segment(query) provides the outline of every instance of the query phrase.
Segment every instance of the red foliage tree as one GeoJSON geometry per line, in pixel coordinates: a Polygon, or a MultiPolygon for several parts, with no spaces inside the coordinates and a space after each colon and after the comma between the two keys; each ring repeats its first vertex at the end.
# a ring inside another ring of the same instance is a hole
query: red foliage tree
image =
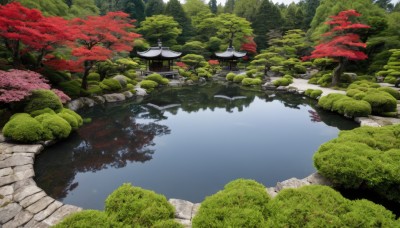
{"type": "Polygon", "coordinates": [[[310,56],[303,57],[303,60],[318,58],[324,58],[326,57],[331,58],[338,62],[338,66],[334,69],[332,77],[332,86],[336,86],[340,82],[340,77],[344,70],[345,65],[348,60],[354,61],[367,59],[369,57],[364,52],[360,51],[360,48],[366,48],[366,43],[361,42],[359,35],[355,34],[353,30],[362,29],[367,29],[371,26],[354,22],[354,19],[362,15],[353,10],[341,11],[337,16],[331,16],[331,20],[325,23],[331,26],[331,30],[323,35],[323,39],[320,44],[315,47],[315,49],[310,56]]]}
{"type": "Polygon", "coordinates": [[[249,36],[247,37],[246,38],[247,41],[244,43],[242,45],[240,49],[241,50],[243,50],[251,54],[256,54],[257,52],[257,45],[254,40],[254,37],[249,36]]]}
{"type": "Polygon", "coordinates": [[[35,9],[28,9],[16,1],[0,7],[0,36],[3,41],[4,45],[12,55],[13,63],[14,67],[21,67],[21,62],[20,55],[25,52],[35,53],[36,57],[35,68],[39,67],[42,62],[44,56],[52,51],[57,47],[65,43],[68,39],[67,22],[65,19],[58,17],[44,17],[41,12],[35,9]]]}
{"type": "Polygon", "coordinates": [[[134,21],[130,19],[128,14],[121,12],[111,12],[103,16],[91,16],[84,19],[78,18],[71,20],[71,25],[70,32],[76,42],[73,47],[72,54],[75,58],[76,67],[75,71],[79,72],[83,72],[82,83],[82,88],[87,90],[87,77],[94,64],[99,61],[104,61],[108,59],[118,52],[133,50],[133,39],[140,37],[140,35],[130,31],[134,26],[132,25],[134,21]]]}
{"type": "MultiPolygon", "coordinates": [[[[7,72],[5,71],[0,71],[0,103],[8,103],[20,101],[30,96],[33,90],[42,89],[50,89],[50,85],[47,84],[47,80],[43,78],[40,74],[31,71],[15,70],[11,70],[7,72]]],[[[58,90],[53,90],[54,93],[60,97],[61,101],[64,103],[70,100],[70,98],[62,92],[58,90]]]]}

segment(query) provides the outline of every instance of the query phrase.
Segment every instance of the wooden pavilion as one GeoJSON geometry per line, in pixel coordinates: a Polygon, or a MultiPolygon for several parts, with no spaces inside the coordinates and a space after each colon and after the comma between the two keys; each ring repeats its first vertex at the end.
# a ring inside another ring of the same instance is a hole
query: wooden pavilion
{"type": "Polygon", "coordinates": [[[237,63],[239,59],[245,57],[247,53],[243,52],[239,52],[235,51],[235,48],[231,45],[230,45],[225,52],[215,53],[215,56],[223,62],[225,62],[227,70],[231,71],[232,70],[237,70],[237,63]]]}
{"type": "Polygon", "coordinates": [[[151,74],[149,73],[155,72],[160,74],[164,76],[174,76],[179,73],[172,70],[173,62],[175,59],[179,58],[182,54],[183,53],[173,51],[168,48],[170,47],[164,47],[163,48],[162,43],[159,39],[157,47],[152,47],[146,51],[142,52],[137,52],[140,58],[145,59],[146,61],[146,66],[147,70],[146,74],[151,74]]]}

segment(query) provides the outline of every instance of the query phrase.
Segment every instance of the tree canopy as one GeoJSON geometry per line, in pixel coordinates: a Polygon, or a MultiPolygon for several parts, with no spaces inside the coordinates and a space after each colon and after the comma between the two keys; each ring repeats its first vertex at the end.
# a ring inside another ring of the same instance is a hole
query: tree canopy
{"type": "Polygon", "coordinates": [[[147,17],[145,21],[141,22],[141,26],[137,31],[142,34],[145,39],[153,45],[157,44],[158,39],[161,39],[164,45],[169,46],[175,45],[177,37],[182,33],[182,29],[180,29],[178,22],[175,21],[173,17],[169,16],[161,15],[155,15],[151,17],[147,17]]]}

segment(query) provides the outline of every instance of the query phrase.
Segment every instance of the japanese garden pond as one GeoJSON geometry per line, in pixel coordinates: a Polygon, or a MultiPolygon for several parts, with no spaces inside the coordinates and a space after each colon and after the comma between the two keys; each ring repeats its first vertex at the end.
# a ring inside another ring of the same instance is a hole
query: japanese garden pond
{"type": "Polygon", "coordinates": [[[88,209],[103,209],[104,201],[109,194],[123,183],[127,182],[163,194],[168,198],[178,198],[200,203],[207,196],[215,193],[232,180],[239,178],[253,179],[267,186],[275,186],[277,182],[293,177],[302,178],[314,172],[312,156],[321,144],[336,137],[339,131],[352,129],[358,126],[355,122],[335,114],[318,109],[315,101],[301,96],[284,93],[269,93],[244,90],[237,86],[214,83],[202,86],[182,87],[169,87],[156,91],[142,100],[135,100],[111,105],[94,107],[80,112],[83,117],[92,119],[69,138],[50,147],[37,157],[35,163],[36,183],[51,196],[65,203],[76,205],[88,209]]]}

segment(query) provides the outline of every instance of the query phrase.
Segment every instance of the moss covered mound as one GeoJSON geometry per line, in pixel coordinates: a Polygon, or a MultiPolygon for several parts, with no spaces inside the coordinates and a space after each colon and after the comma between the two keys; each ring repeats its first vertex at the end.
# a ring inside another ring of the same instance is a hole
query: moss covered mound
{"type": "Polygon", "coordinates": [[[146,92],[150,93],[151,92],[158,86],[158,83],[152,80],[144,80],[140,82],[140,87],[146,90],[146,92]]]}
{"type": "Polygon", "coordinates": [[[70,124],[65,120],[59,116],[58,115],[45,113],[35,117],[35,119],[41,123],[45,134],[44,139],[48,140],[59,139],[63,139],[68,137],[71,132],[72,129],[70,124]]]}
{"type": "Polygon", "coordinates": [[[90,227],[113,228],[127,227],[122,224],[115,221],[109,218],[105,212],[93,210],[87,210],[79,212],[78,212],[71,215],[64,219],[61,223],[57,224],[54,228],[60,228],[85,227],[89,228],[90,227]]]}
{"type": "Polygon", "coordinates": [[[263,185],[251,180],[246,180],[241,179],[228,183],[223,190],[209,197],[202,203],[198,213],[193,221],[193,227],[263,227],[268,217],[268,211],[267,206],[270,199],[263,185]]]}
{"type": "Polygon", "coordinates": [[[368,102],[354,99],[345,95],[341,94],[332,93],[322,97],[319,100],[318,105],[322,108],[326,110],[337,112],[343,115],[350,117],[361,117],[370,115],[372,111],[371,105],[368,102]]]}
{"type": "Polygon", "coordinates": [[[63,106],[59,97],[53,92],[49,90],[35,90],[29,98],[28,102],[24,108],[24,112],[29,113],[31,113],[35,111],[40,110],[47,108],[49,108],[55,111],[60,111],[63,107],[63,106]]]}
{"type": "Polygon", "coordinates": [[[269,203],[270,217],[266,227],[395,227],[399,225],[395,220],[394,214],[383,207],[366,200],[361,200],[351,201],[346,199],[330,187],[314,185],[315,186],[305,186],[299,189],[287,189],[283,190],[269,203]]]}
{"type": "Polygon", "coordinates": [[[135,227],[150,227],[155,224],[160,220],[168,220],[174,218],[174,208],[168,202],[164,196],[154,193],[153,191],[145,190],[139,187],[134,187],[129,184],[124,184],[116,190],[106,199],[105,208],[106,213],[117,221],[135,227]]]}
{"type": "Polygon", "coordinates": [[[160,85],[167,85],[169,84],[169,80],[167,78],[163,78],[160,74],[153,73],[155,74],[151,74],[146,77],[146,80],[150,80],[156,82],[160,85]]]}
{"type": "Polygon", "coordinates": [[[368,127],[362,127],[348,131],[342,131],[339,135],[339,137],[324,144],[320,147],[314,156],[314,165],[322,175],[331,180],[335,184],[347,188],[355,188],[353,189],[366,188],[372,190],[388,199],[400,202],[400,125],[395,125],[378,128],[368,127]]]}
{"type": "Polygon", "coordinates": [[[7,122],[3,128],[3,132],[4,136],[18,142],[26,143],[30,143],[39,141],[43,139],[44,133],[43,127],[41,123],[32,117],[28,114],[24,113],[20,113],[12,116],[10,120],[7,122]]]}

